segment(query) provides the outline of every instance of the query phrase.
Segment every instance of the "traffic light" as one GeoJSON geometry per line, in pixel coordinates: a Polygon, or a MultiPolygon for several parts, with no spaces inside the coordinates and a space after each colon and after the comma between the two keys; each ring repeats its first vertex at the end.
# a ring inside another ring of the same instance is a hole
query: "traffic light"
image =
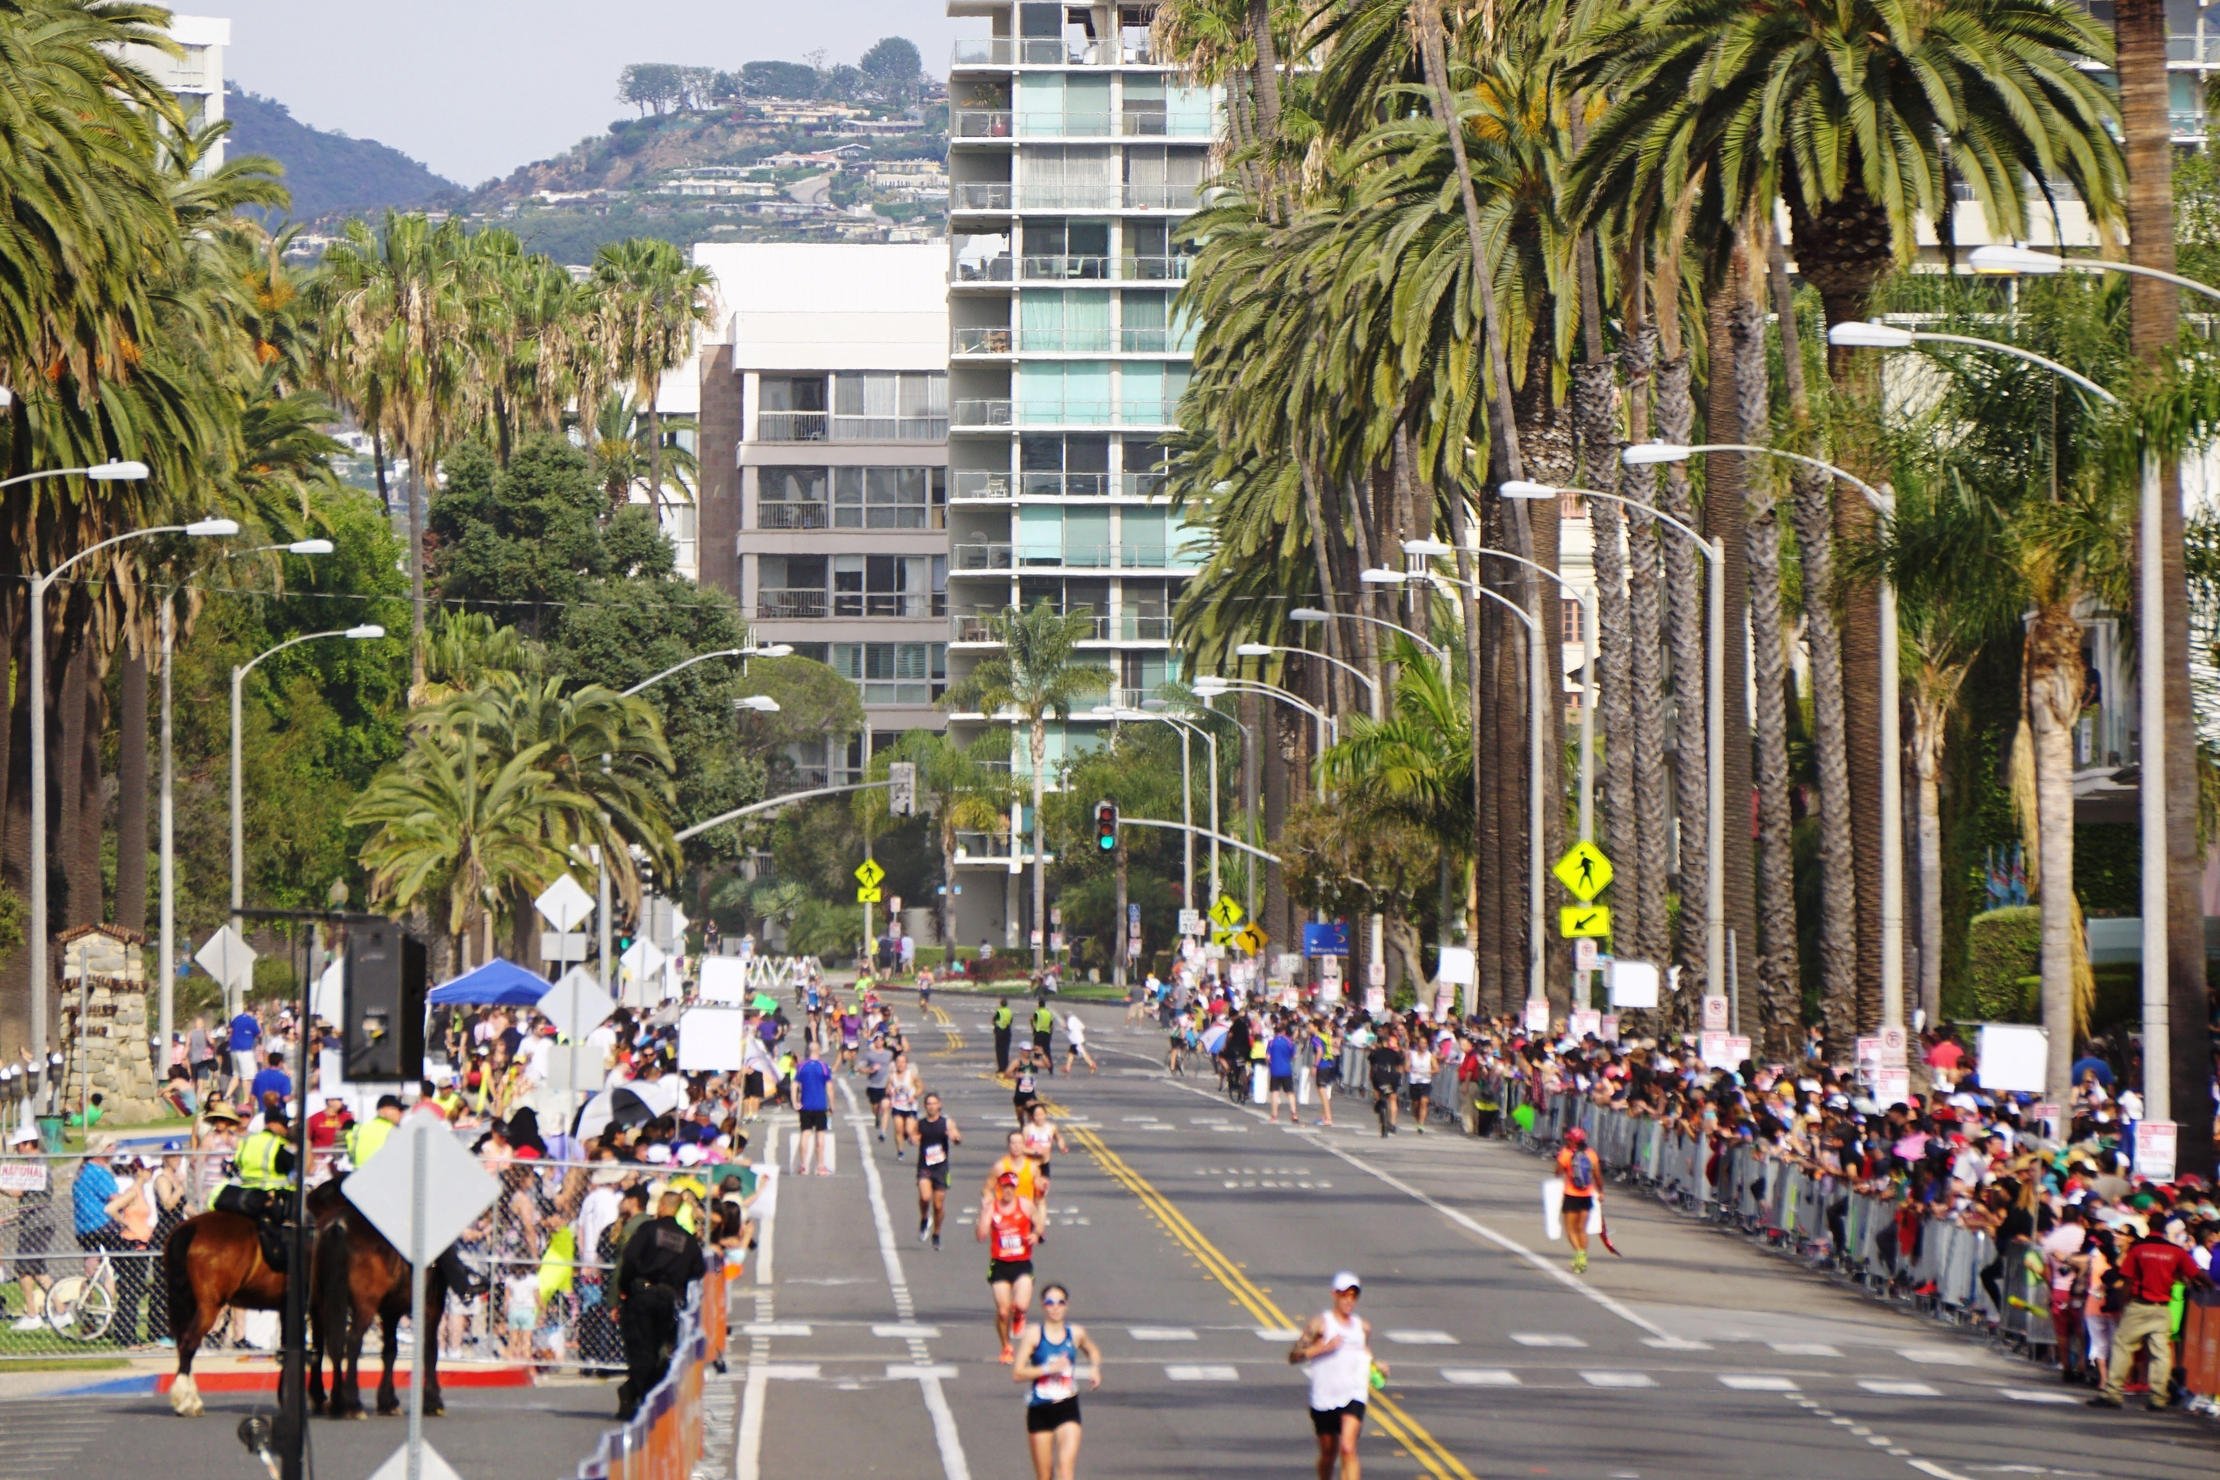
{"type": "Polygon", "coordinates": [[[913,816],[916,811],[916,783],[917,769],[914,763],[895,762],[889,765],[890,796],[889,807],[891,815],[898,817],[913,816]]]}
{"type": "Polygon", "coordinates": [[[1097,803],[1094,814],[1095,820],[1095,834],[1098,850],[1104,853],[1114,852],[1118,846],[1119,813],[1115,802],[1103,800],[1097,803]]]}

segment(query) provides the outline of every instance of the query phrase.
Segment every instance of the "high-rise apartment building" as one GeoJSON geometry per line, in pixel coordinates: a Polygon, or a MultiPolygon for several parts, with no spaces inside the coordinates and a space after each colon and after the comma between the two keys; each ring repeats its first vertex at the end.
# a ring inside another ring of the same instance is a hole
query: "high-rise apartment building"
{"type": "MultiPolygon", "coordinates": [[[[1116,701],[1136,704],[1174,676],[1169,615],[1180,585],[1203,556],[1163,493],[1166,444],[1191,367],[1191,330],[1173,310],[1191,255],[1177,228],[1198,207],[1215,123],[1212,99],[1154,56],[1149,35],[1155,0],[1084,4],[1065,0],[948,0],[950,16],[987,21],[987,35],[958,42],[950,75],[949,408],[950,669],[959,677],[994,648],[988,618],[1014,605],[1089,611],[1096,625],[1086,653],[1116,672],[1116,701]]],[[[979,887],[962,900],[963,932],[1023,940],[1015,892],[979,887]]],[[[982,834],[965,840],[970,875],[1022,868],[1019,843],[982,834]]],[[[1083,714],[1052,732],[1047,759],[1052,770],[1102,728],[1083,714]]],[[[1013,745],[1013,767],[1021,779],[1030,772],[1025,746],[1013,745]]],[[[985,716],[956,716],[974,734],[985,716]]]]}
{"type": "Polygon", "coordinates": [[[716,275],[720,321],[704,334],[699,361],[699,579],[734,593],[758,643],[786,643],[856,683],[868,716],[864,733],[831,736],[797,760],[805,782],[858,780],[872,748],[911,728],[939,728],[948,661],[948,328],[945,248],[938,242],[912,245],[749,244],[696,246],[693,257],[716,275]]]}
{"type": "MultiPolygon", "coordinates": [[[[123,56],[176,96],[183,107],[188,126],[195,130],[224,119],[225,53],[231,40],[231,20],[179,14],[172,16],[167,32],[182,54],[174,56],[150,47],[125,47],[123,56]]],[[[204,173],[222,166],[226,146],[219,140],[201,166],[204,173]]]]}

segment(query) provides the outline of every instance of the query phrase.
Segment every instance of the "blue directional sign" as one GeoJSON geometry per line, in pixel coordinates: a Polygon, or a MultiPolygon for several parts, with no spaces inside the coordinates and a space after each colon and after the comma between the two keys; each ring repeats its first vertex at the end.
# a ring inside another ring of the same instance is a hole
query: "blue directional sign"
{"type": "Polygon", "coordinates": [[[1306,923],[1302,928],[1302,950],[1305,957],[1346,957],[1351,954],[1346,922],[1334,921],[1322,924],[1306,923]]]}

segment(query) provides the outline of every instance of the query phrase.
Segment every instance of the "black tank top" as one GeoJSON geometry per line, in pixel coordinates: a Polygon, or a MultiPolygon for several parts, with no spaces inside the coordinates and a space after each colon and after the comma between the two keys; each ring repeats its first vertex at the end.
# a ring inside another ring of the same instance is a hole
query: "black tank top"
{"type": "Polygon", "coordinates": [[[918,1166],[927,1170],[946,1166],[951,1148],[946,1116],[927,1119],[920,1117],[917,1127],[919,1153],[918,1166]]]}

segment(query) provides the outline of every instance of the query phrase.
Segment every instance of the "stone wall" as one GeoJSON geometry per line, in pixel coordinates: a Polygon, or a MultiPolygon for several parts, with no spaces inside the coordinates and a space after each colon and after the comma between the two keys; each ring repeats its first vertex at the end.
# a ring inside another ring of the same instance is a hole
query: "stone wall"
{"type": "Polygon", "coordinates": [[[143,944],[126,933],[98,927],[61,940],[62,974],[60,1045],[67,1058],[63,1101],[69,1113],[76,1114],[86,1094],[84,1079],[89,1065],[90,1091],[103,1095],[105,1123],[145,1120],[169,1113],[160,1101],[149,1049],[151,1027],[143,944]]]}

